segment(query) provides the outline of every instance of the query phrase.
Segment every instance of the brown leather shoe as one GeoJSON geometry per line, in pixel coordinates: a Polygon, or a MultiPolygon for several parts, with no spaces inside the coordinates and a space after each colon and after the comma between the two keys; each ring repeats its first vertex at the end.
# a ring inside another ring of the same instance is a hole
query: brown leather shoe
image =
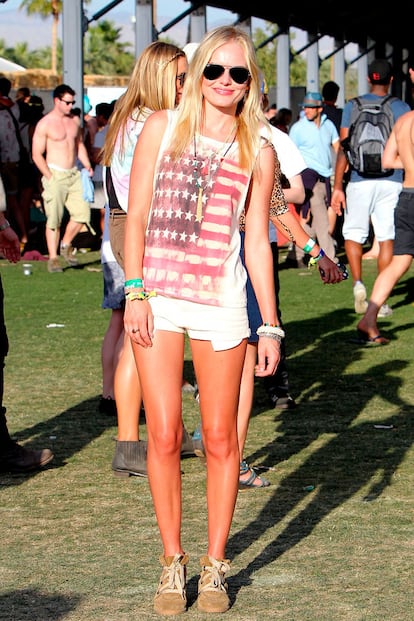
{"type": "Polygon", "coordinates": [[[56,273],[63,272],[63,270],[59,263],[59,259],[57,258],[53,258],[48,260],[48,272],[51,273],[56,273]]]}
{"type": "Polygon", "coordinates": [[[54,456],[50,449],[33,450],[25,448],[14,442],[13,441],[0,455],[0,472],[21,473],[32,471],[43,467],[53,460],[54,456]]]}
{"type": "Polygon", "coordinates": [[[60,249],[60,253],[61,257],[63,257],[70,267],[76,267],[80,264],[74,255],[74,249],[71,244],[63,245],[61,242],[60,249]]]}

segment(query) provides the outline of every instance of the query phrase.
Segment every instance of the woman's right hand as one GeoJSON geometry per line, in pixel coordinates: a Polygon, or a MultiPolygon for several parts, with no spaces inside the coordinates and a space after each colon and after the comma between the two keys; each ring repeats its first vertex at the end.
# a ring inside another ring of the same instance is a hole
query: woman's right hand
{"type": "Polygon", "coordinates": [[[146,300],[128,300],[127,298],[124,313],[124,330],[131,340],[145,348],[152,346],[154,327],[153,315],[150,303],[146,300]]]}

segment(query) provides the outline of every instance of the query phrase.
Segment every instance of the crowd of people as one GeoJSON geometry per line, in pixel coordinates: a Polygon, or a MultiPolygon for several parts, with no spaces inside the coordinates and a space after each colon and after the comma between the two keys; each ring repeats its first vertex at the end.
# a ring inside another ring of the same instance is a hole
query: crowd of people
{"type": "MultiPolygon", "coordinates": [[[[48,273],[63,272],[61,258],[72,268],[78,264],[74,249],[74,238],[85,230],[99,238],[103,276],[103,308],[112,311],[102,343],[102,394],[99,411],[118,418],[118,434],[112,468],[116,475],[148,478],[162,545],[161,575],[154,599],[154,611],[165,616],[186,611],[186,570],[189,559],[181,538],[182,511],[181,462],[183,455],[202,454],[206,464],[207,542],[200,563],[197,606],[202,612],[224,613],[230,606],[226,576],[232,564],[225,553],[238,491],[270,486],[243,458],[254,396],[254,379],[262,378],[273,407],[292,408],[297,406],[290,392],[285,338],[279,296],[278,234],[288,238],[298,266],[316,265],[324,284],[339,284],[349,275],[338,259],[337,222],[343,216],[341,231],[351,275],[355,312],[363,315],[358,324],[358,338],[364,343],[383,345],[389,342],[379,331],[376,318],[390,314],[386,303],[398,279],[409,269],[414,254],[412,200],[413,193],[413,111],[396,97],[391,104],[395,122],[382,158],[391,175],[366,178],[352,168],[346,147],[350,129],[352,101],[341,110],[336,105],[338,86],[330,80],[320,91],[306,93],[299,118],[292,121],[292,111],[270,106],[251,40],[243,30],[226,26],[212,29],[189,54],[172,44],[157,41],[148,46],[137,59],[128,88],[118,101],[96,105],[96,116],[82,119],[74,112],[76,92],[67,84],[59,84],[53,92],[53,108],[45,115],[42,100],[23,87],[10,99],[11,81],[0,77],[0,251],[3,258],[16,263],[29,244],[30,209],[37,202],[43,212],[48,273]],[[185,338],[190,342],[200,413],[200,425],[192,439],[182,419],[183,365],[185,338]],[[372,230],[379,247],[378,273],[369,302],[362,276],[363,247],[372,230]],[[147,442],[139,439],[139,417],[145,408],[147,442]]],[[[54,458],[50,449],[29,450],[14,443],[9,434],[2,400],[4,380],[0,378],[0,471],[25,472],[45,466],[54,458]]],[[[376,59],[368,68],[369,95],[375,102],[388,96],[394,73],[388,60],[376,59]]],[[[0,280],[0,353],[2,370],[8,349],[0,280]]]]}

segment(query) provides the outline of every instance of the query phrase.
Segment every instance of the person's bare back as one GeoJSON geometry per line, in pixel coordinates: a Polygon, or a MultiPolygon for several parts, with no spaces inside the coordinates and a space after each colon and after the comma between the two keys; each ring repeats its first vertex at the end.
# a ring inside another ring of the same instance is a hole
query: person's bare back
{"type": "Polygon", "coordinates": [[[404,176],[403,187],[410,188],[414,188],[414,111],[409,111],[400,117],[395,124],[389,139],[386,145],[383,156],[383,166],[393,168],[403,168],[405,172],[404,176]]]}

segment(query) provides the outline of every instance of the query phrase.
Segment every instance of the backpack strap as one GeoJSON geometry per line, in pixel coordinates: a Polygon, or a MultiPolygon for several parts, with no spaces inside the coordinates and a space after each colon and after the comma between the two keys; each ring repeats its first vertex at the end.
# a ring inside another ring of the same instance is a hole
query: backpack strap
{"type": "Polygon", "coordinates": [[[381,104],[383,104],[387,102],[393,98],[391,94],[388,94],[382,99],[381,104]]]}
{"type": "Polygon", "coordinates": [[[353,102],[353,103],[357,105],[358,109],[361,110],[362,108],[362,102],[360,97],[356,97],[352,100],[353,102]]]}

